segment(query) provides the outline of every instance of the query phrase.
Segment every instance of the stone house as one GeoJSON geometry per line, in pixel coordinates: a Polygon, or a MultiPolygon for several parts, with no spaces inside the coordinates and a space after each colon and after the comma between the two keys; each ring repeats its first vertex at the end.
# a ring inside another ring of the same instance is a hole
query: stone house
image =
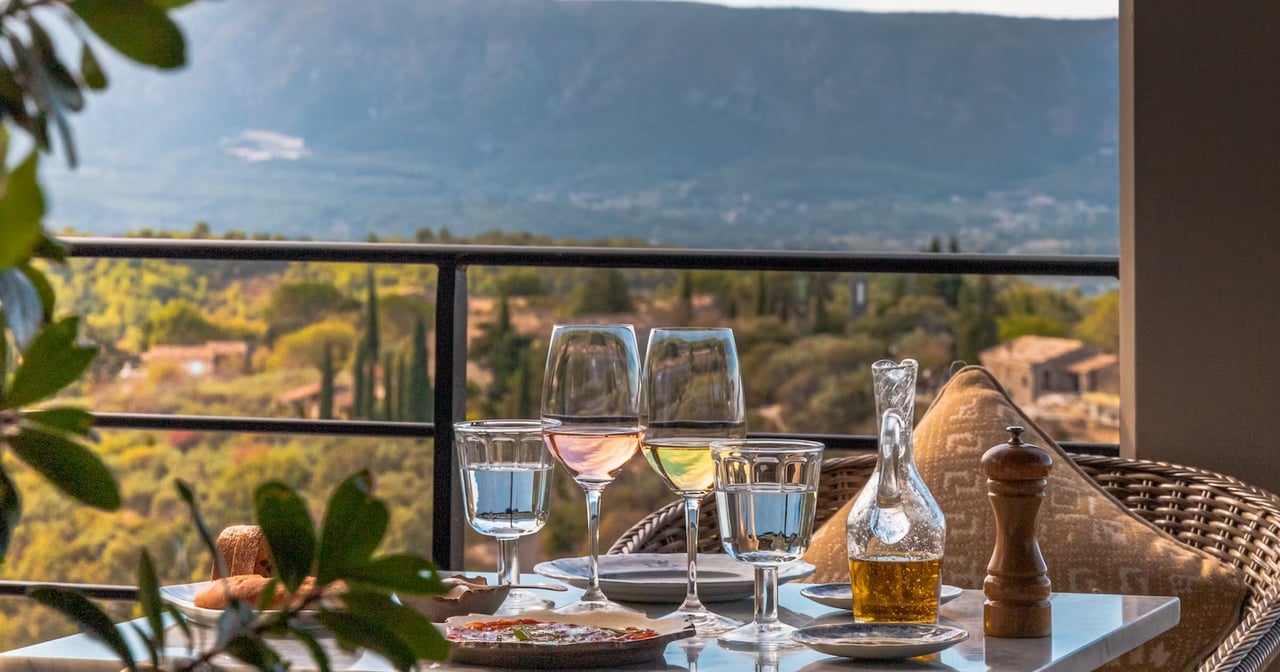
{"type": "Polygon", "coordinates": [[[1088,392],[1104,392],[1117,395],[1119,386],[1118,361],[1115,355],[1100,352],[1076,339],[1030,335],[1024,335],[983,351],[979,355],[980,362],[994,374],[1008,390],[1015,403],[1028,406],[1042,395],[1054,393],[1081,394],[1088,392]]]}

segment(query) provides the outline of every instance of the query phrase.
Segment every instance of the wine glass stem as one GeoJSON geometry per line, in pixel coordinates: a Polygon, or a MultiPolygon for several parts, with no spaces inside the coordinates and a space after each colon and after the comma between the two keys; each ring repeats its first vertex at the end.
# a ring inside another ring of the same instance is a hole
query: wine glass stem
{"type": "Polygon", "coordinates": [[[755,589],[754,622],[759,625],[770,625],[778,622],[777,585],[777,568],[773,566],[757,566],[755,570],[755,589]]]}
{"type": "Polygon", "coordinates": [[[679,611],[699,610],[704,609],[697,592],[697,570],[698,524],[700,497],[684,497],[685,524],[687,555],[687,581],[686,596],[679,611]]]}
{"type": "Polygon", "coordinates": [[[510,585],[518,582],[519,574],[518,538],[498,538],[499,551],[497,568],[499,580],[499,585],[510,585]]]}
{"type": "Polygon", "coordinates": [[[583,601],[605,601],[606,597],[600,589],[599,584],[598,555],[599,521],[599,512],[602,489],[598,488],[586,488],[586,501],[589,544],[589,581],[588,586],[582,598],[583,601]]]}

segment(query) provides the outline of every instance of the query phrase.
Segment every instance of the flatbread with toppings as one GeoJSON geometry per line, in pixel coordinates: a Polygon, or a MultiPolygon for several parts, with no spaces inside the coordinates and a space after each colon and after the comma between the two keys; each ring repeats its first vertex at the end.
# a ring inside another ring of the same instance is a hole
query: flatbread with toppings
{"type": "Polygon", "coordinates": [[[557,645],[593,642],[628,642],[658,637],[658,632],[650,628],[641,628],[633,626],[611,628],[571,623],[542,621],[526,618],[486,621],[472,621],[448,629],[447,637],[452,641],[463,642],[495,642],[557,645]]]}
{"type": "Polygon", "coordinates": [[[693,627],[686,621],[675,619],[652,620],[638,614],[596,614],[562,615],[547,611],[525,613],[521,617],[471,616],[450,618],[446,623],[446,637],[451,645],[451,660],[456,663],[475,664],[501,667],[544,668],[567,667],[606,667],[651,661],[661,657],[668,642],[694,635],[693,627]]]}

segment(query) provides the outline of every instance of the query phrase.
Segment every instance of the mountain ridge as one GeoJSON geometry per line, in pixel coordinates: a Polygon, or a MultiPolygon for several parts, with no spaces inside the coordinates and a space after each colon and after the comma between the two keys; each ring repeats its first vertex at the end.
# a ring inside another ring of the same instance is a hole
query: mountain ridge
{"type": "Polygon", "coordinates": [[[53,171],[56,224],[114,234],[142,227],[185,230],[201,219],[216,231],[234,229],[336,238],[410,236],[419,225],[471,234],[491,228],[591,237],[636,235],[662,243],[701,246],[911,247],[928,234],[961,235],[967,249],[1017,250],[1023,244],[1073,253],[1114,249],[1118,128],[1115,22],[1043,20],[956,14],[872,14],[813,9],[740,9],[693,3],[515,0],[349,3],[321,0],[312,3],[202,4],[180,14],[189,36],[190,69],[171,78],[112,65],[113,90],[93,100],[77,127],[86,160],[80,174],[53,171]]]}

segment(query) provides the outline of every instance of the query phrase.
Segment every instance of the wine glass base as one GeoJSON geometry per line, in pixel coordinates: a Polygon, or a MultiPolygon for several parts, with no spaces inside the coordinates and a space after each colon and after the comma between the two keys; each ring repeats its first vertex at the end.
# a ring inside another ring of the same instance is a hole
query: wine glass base
{"type": "Polygon", "coordinates": [[[527,590],[514,589],[509,592],[507,598],[493,614],[503,616],[516,615],[531,611],[550,609],[556,605],[553,600],[545,599],[534,593],[527,590]]]}
{"type": "Polygon", "coordinates": [[[753,622],[720,635],[718,641],[725,643],[736,649],[773,649],[802,647],[802,645],[791,638],[791,634],[795,631],[795,627],[778,622],[763,624],[753,622]]]}
{"type": "Polygon", "coordinates": [[[743,625],[741,621],[717,614],[703,607],[698,609],[687,609],[681,608],[663,616],[662,618],[684,618],[694,626],[696,637],[706,637],[728,632],[743,625]]]}
{"type": "Polygon", "coordinates": [[[606,599],[604,600],[577,601],[553,610],[559,614],[573,614],[596,613],[610,612],[625,613],[641,613],[634,609],[606,599]]]}

